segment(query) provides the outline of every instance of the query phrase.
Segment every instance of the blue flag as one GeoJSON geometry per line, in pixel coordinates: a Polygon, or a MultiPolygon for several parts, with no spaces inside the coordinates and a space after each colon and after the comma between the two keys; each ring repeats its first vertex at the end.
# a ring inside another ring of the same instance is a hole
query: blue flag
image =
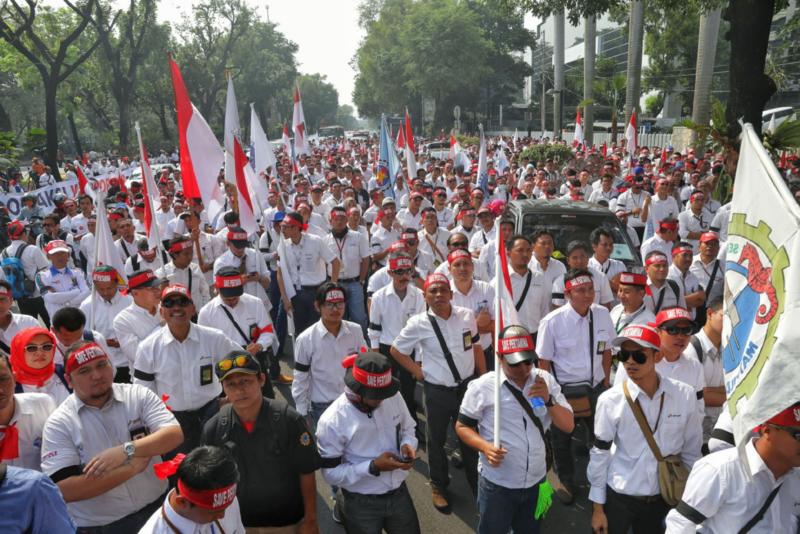
{"type": "Polygon", "coordinates": [[[380,190],[387,196],[394,198],[394,186],[396,174],[399,166],[399,162],[393,165],[397,159],[391,140],[388,134],[388,130],[385,115],[382,115],[381,119],[380,142],[379,146],[378,163],[376,175],[376,181],[380,190]]]}

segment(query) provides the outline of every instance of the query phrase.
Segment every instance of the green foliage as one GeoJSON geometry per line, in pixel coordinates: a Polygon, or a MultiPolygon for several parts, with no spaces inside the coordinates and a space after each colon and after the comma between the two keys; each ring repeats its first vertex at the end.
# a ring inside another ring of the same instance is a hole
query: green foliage
{"type": "Polygon", "coordinates": [[[345,104],[338,107],[334,124],[342,126],[346,130],[351,130],[357,128],[357,120],[354,116],[354,110],[352,106],[345,104]]]}
{"type": "Polygon", "coordinates": [[[465,148],[472,145],[479,146],[480,142],[480,138],[476,136],[470,136],[463,134],[457,134],[455,137],[464,149],[465,148]]]}
{"type": "Polygon", "coordinates": [[[565,145],[555,144],[537,144],[524,149],[520,155],[520,159],[527,158],[537,162],[544,161],[551,158],[558,163],[563,163],[568,161],[573,157],[571,147],[565,145]]]}
{"type": "Polygon", "coordinates": [[[11,132],[0,132],[0,169],[4,169],[10,167],[18,165],[21,150],[17,148],[14,134],[11,132]]]}
{"type": "Polygon", "coordinates": [[[30,128],[27,133],[24,148],[27,153],[31,154],[43,152],[46,142],[46,131],[42,128],[30,128]]]}
{"type": "Polygon", "coordinates": [[[800,149],[800,120],[794,119],[792,120],[786,120],[781,123],[771,132],[765,132],[763,135],[763,144],[776,160],[781,151],[790,151],[800,149]]]}
{"type": "Polygon", "coordinates": [[[320,125],[333,124],[336,118],[338,107],[338,93],[331,83],[326,81],[326,76],[317,73],[315,74],[304,74],[299,77],[299,83],[303,104],[304,116],[307,128],[311,131],[316,131],[320,125]]]}
{"type": "Polygon", "coordinates": [[[645,97],[645,102],[644,111],[646,115],[653,117],[657,115],[662,108],[664,103],[664,99],[663,95],[659,94],[653,94],[645,97]]]}

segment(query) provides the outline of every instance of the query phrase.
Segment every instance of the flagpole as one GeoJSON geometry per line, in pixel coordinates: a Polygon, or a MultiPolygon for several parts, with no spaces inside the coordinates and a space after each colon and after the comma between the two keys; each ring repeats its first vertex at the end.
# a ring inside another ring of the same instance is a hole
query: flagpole
{"type": "Polygon", "coordinates": [[[499,248],[504,245],[501,241],[500,225],[498,220],[495,224],[495,240],[497,251],[495,258],[495,302],[494,363],[495,367],[494,386],[494,424],[493,433],[494,437],[493,444],[496,448],[500,448],[500,419],[501,415],[500,408],[501,370],[499,356],[499,340],[502,314],[501,301],[501,284],[503,284],[499,248]]]}

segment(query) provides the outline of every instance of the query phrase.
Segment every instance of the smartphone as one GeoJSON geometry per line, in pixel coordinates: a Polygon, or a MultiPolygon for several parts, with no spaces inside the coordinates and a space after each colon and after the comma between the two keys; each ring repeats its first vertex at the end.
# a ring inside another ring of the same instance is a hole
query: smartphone
{"type": "Polygon", "coordinates": [[[409,457],[399,456],[395,456],[395,459],[400,462],[408,464],[413,462],[413,458],[409,457]]]}

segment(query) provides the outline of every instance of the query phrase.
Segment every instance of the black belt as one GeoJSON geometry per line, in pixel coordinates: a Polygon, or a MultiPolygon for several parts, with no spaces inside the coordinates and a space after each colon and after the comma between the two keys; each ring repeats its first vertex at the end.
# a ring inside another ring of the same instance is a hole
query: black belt
{"type": "Polygon", "coordinates": [[[392,496],[404,489],[405,489],[405,481],[399,487],[381,494],[364,494],[355,492],[351,492],[342,488],[340,488],[344,496],[349,497],[355,497],[378,498],[383,498],[392,496]]]}
{"type": "Polygon", "coordinates": [[[470,381],[472,377],[463,381],[459,384],[455,386],[447,386],[436,384],[426,381],[425,380],[424,384],[435,389],[447,391],[452,391],[456,392],[462,389],[470,381]]]}
{"type": "Polygon", "coordinates": [[[661,493],[656,495],[648,496],[640,496],[628,495],[628,497],[647,503],[657,502],[663,499],[661,493]]]}
{"type": "Polygon", "coordinates": [[[360,280],[358,276],[350,278],[345,279],[341,279],[341,278],[337,281],[340,283],[347,283],[360,282],[360,280]]]}
{"type": "Polygon", "coordinates": [[[317,285],[302,285],[301,284],[300,289],[304,290],[308,290],[315,291],[319,288],[321,284],[317,285]]]}

